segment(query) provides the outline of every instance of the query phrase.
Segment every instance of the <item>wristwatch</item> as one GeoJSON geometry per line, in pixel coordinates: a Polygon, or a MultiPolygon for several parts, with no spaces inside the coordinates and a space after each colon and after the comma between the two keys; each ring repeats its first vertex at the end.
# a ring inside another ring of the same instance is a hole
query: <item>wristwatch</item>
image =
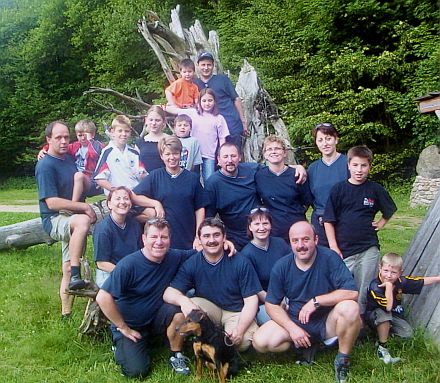
{"type": "Polygon", "coordinates": [[[313,302],[315,308],[319,308],[320,307],[320,303],[317,301],[316,297],[314,297],[312,298],[313,302]]]}

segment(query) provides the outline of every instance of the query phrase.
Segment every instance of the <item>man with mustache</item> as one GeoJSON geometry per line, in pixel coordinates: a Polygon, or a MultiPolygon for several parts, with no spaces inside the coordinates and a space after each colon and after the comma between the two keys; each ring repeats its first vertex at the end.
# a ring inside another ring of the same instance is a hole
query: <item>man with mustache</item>
{"type": "MultiPolygon", "coordinates": [[[[234,243],[235,247],[239,250],[248,243],[247,234],[247,220],[249,212],[254,208],[262,204],[258,195],[256,183],[255,179],[257,172],[265,167],[256,163],[240,163],[241,158],[238,147],[232,143],[226,142],[220,147],[217,159],[220,170],[211,175],[205,184],[205,216],[210,217],[214,217],[218,213],[220,217],[226,225],[227,238],[234,243]]],[[[300,165],[294,165],[296,183],[304,183],[307,176],[305,169],[300,165]]]]}
{"type": "Polygon", "coordinates": [[[214,322],[224,326],[225,331],[240,351],[244,351],[249,348],[253,334],[258,328],[255,319],[258,306],[258,300],[257,293],[262,290],[257,274],[248,260],[243,256],[237,253],[234,257],[228,257],[223,250],[225,239],[225,226],[218,218],[206,218],[198,228],[198,236],[203,250],[192,257],[181,266],[174,279],[164,293],[164,301],[179,306],[186,317],[194,309],[200,308],[205,311],[214,322]],[[184,294],[191,289],[195,289],[195,297],[189,298],[184,294]]]}
{"type": "Polygon", "coordinates": [[[293,254],[288,255],[278,261],[274,266],[272,270],[265,303],[267,312],[272,319],[264,324],[253,336],[253,346],[259,352],[280,352],[288,350],[292,343],[297,348],[310,348],[313,342],[322,342],[327,345],[333,344],[337,339],[339,343],[339,351],[334,362],[336,381],[342,383],[347,381],[350,362],[350,354],[359,332],[361,324],[359,313],[359,306],[357,302],[358,294],[355,282],[350,272],[336,252],[324,247],[317,246],[318,238],[312,226],[307,222],[301,221],[292,225],[289,232],[289,236],[293,254]],[[284,310],[280,305],[285,296],[289,301],[288,311],[284,310]]]}

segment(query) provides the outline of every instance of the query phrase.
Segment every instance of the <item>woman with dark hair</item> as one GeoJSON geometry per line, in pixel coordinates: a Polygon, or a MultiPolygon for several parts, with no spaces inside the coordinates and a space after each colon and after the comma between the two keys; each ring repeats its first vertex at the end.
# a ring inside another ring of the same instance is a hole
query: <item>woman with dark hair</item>
{"type": "Polygon", "coordinates": [[[270,273],[273,266],[279,259],[291,252],[291,249],[284,239],[270,236],[272,224],[272,217],[268,209],[262,207],[252,209],[248,217],[248,222],[247,231],[251,241],[239,252],[249,259],[257,273],[259,279],[262,286],[263,290],[258,293],[259,303],[259,308],[256,319],[259,326],[271,319],[265,311],[265,303],[266,293],[269,283],[270,273]]]}
{"type": "Polygon", "coordinates": [[[134,252],[142,248],[142,228],[138,221],[133,217],[129,215],[132,204],[131,198],[132,193],[126,186],[120,186],[111,190],[107,198],[107,202],[110,214],[96,225],[93,233],[94,253],[94,259],[96,263],[96,283],[100,288],[114,268],[117,262],[125,256],[134,252]]]}
{"type": "Polygon", "coordinates": [[[314,227],[319,240],[319,245],[328,247],[328,243],[323,224],[322,217],[331,190],[334,185],[349,178],[347,158],[344,154],[339,153],[336,149],[339,139],[338,133],[335,127],[329,123],[318,123],[312,131],[315,143],[322,155],[321,159],[315,161],[308,167],[308,180],[311,193],[313,197],[313,211],[311,221],[314,227]]]}

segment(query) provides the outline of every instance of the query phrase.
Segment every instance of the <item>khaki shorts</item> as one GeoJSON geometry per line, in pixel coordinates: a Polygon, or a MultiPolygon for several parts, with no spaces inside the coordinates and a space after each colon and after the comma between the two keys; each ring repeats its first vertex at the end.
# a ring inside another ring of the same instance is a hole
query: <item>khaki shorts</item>
{"type": "MultiPolygon", "coordinates": [[[[227,333],[231,333],[237,326],[241,312],[233,312],[224,310],[217,306],[213,303],[203,298],[196,297],[192,297],[191,300],[204,311],[205,311],[213,322],[224,327],[224,331],[227,333]]],[[[256,330],[258,330],[258,326],[255,320],[250,324],[244,335],[242,342],[238,346],[238,350],[242,352],[247,350],[251,344],[253,335],[256,330]]]]}
{"type": "Polygon", "coordinates": [[[52,231],[51,229],[50,237],[58,241],[61,241],[62,253],[62,262],[70,261],[69,248],[69,243],[71,234],[70,229],[70,222],[74,216],[70,216],[59,214],[51,217],[52,231]]]}
{"type": "Polygon", "coordinates": [[[413,335],[413,330],[410,324],[406,320],[402,318],[392,314],[391,312],[387,312],[380,308],[378,308],[373,311],[369,313],[367,318],[368,324],[372,327],[376,327],[382,323],[387,321],[391,322],[391,333],[403,338],[409,338],[413,335]]]}

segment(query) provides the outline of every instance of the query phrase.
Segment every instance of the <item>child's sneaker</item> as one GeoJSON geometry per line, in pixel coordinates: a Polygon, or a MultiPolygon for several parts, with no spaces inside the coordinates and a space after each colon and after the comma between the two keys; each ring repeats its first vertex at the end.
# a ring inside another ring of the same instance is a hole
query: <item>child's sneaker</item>
{"type": "Polygon", "coordinates": [[[347,383],[348,381],[348,377],[350,364],[350,360],[347,358],[340,358],[336,357],[334,363],[335,374],[336,380],[337,383],[347,383]]]}
{"type": "Polygon", "coordinates": [[[176,356],[171,356],[169,360],[169,363],[171,367],[177,374],[181,374],[186,375],[190,374],[190,370],[188,366],[187,367],[187,363],[189,363],[189,358],[185,357],[182,353],[178,352],[174,355],[176,356]]]}
{"type": "Polygon", "coordinates": [[[386,364],[393,364],[401,361],[401,358],[397,357],[392,357],[388,349],[380,345],[379,345],[377,349],[377,356],[386,364]]]}

